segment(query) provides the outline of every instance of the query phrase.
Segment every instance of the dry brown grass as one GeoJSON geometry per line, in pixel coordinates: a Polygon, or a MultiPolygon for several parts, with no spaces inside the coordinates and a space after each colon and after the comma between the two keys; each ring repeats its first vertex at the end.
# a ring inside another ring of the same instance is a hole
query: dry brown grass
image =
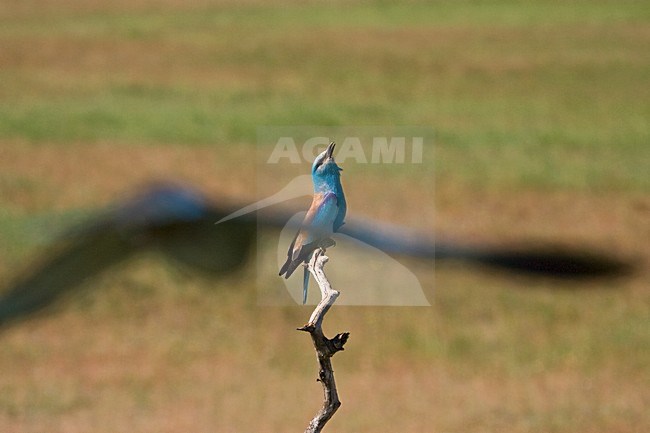
{"type": "MultiPolygon", "coordinates": [[[[353,332],[349,348],[336,358],[337,376],[344,406],[332,423],[331,430],[378,431],[533,431],[634,432],[650,422],[644,409],[650,403],[642,318],[648,313],[647,270],[628,280],[557,286],[555,282],[512,278],[443,264],[437,268],[431,309],[341,308],[331,313],[329,331],[348,329],[353,332]]],[[[292,330],[309,314],[305,307],[256,307],[254,277],[246,273],[219,283],[165,267],[149,255],[91,281],[89,294],[77,296],[54,313],[3,332],[0,422],[4,430],[18,433],[61,432],[298,431],[318,405],[319,389],[314,380],[314,361],[305,336],[292,330]]],[[[578,192],[506,192],[469,190],[440,180],[436,188],[436,223],[426,223],[417,215],[434,212],[432,203],[413,200],[430,189],[398,176],[388,186],[346,170],[344,178],[353,209],[422,227],[434,227],[452,237],[497,245],[524,238],[543,239],[564,238],[568,244],[585,244],[643,257],[648,263],[648,250],[640,234],[647,229],[647,196],[594,196],[578,192]],[[400,213],[377,197],[400,193],[400,213]]],[[[232,165],[246,155],[246,146],[222,150],[206,147],[160,147],[102,144],[55,147],[14,143],[2,147],[1,170],[6,181],[3,196],[17,213],[101,205],[149,178],[178,177],[196,183],[214,195],[252,197],[251,168],[232,165]],[[10,185],[30,185],[25,191],[10,185]]],[[[426,287],[433,288],[434,279],[428,268],[413,264],[426,287]]]]}
{"type": "Polygon", "coordinates": [[[251,147],[232,145],[187,147],[134,145],[109,143],[54,146],[9,142],[0,147],[3,179],[7,179],[0,187],[6,188],[2,193],[4,204],[19,212],[35,212],[47,210],[62,210],[78,207],[93,207],[106,204],[128,193],[132,193],[133,189],[153,181],[175,180],[195,185],[214,197],[226,196],[252,199],[255,195],[254,164],[232,164],[233,160],[245,161],[251,147]]]}

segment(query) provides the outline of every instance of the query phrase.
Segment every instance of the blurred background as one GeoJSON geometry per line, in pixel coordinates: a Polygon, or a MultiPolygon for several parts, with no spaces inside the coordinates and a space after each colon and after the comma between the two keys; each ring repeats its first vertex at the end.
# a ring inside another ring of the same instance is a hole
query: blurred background
{"type": "MultiPolygon", "coordinates": [[[[61,231],[152,180],[179,179],[196,186],[214,199],[248,203],[258,198],[254,156],[259,125],[425,125],[436,129],[435,157],[418,166],[397,164],[343,172],[350,212],[414,227],[450,238],[495,246],[526,242],[559,242],[568,246],[583,246],[636,260],[636,272],[630,277],[576,282],[529,278],[450,263],[431,267],[412,262],[432,304],[431,308],[337,307],[328,314],[326,333],[351,331],[351,340],[334,361],[343,406],[328,426],[331,431],[470,432],[638,432],[650,430],[650,222],[650,9],[645,1],[411,1],[397,6],[385,1],[293,1],[67,0],[63,1],[5,0],[0,5],[0,282],[26,271],[61,231]]],[[[89,282],[91,290],[75,295],[54,312],[0,331],[0,430],[4,432],[178,432],[301,431],[322,403],[310,338],[294,330],[310,316],[310,307],[258,307],[254,266],[218,281],[172,264],[152,252],[123,263],[89,282]]]]}

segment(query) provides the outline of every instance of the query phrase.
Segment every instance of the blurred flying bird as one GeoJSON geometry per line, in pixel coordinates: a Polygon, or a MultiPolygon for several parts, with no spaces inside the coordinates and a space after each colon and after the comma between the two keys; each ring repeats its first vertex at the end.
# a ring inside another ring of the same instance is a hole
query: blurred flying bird
{"type": "MultiPolygon", "coordinates": [[[[279,275],[288,279],[298,266],[309,261],[314,251],[319,248],[324,249],[335,244],[331,237],[343,225],[347,207],[343,190],[340,180],[340,173],[341,169],[336,163],[333,156],[335,143],[331,142],[326,150],[319,154],[313,163],[311,172],[314,191],[312,202],[299,229],[289,247],[286,261],[280,270],[279,275]]],[[[308,285],[310,273],[305,266],[303,277],[303,305],[307,299],[308,285]]]]}
{"type": "MultiPolygon", "coordinates": [[[[254,212],[239,213],[240,206],[209,202],[202,194],[187,186],[168,183],[153,185],[133,197],[110,208],[60,236],[33,265],[0,290],[0,327],[40,310],[83,285],[85,281],[141,251],[154,249],[183,264],[218,277],[241,269],[247,262],[258,228],[280,230],[294,216],[293,212],[255,208],[254,212]]],[[[394,225],[363,219],[350,219],[341,227],[344,214],[338,213],[331,228],[340,227],[339,232],[392,255],[410,256],[427,260],[456,259],[530,274],[562,278],[577,278],[621,275],[629,270],[629,265],[609,257],[582,251],[563,248],[529,248],[493,249],[457,245],[452,243],[434,242],[430,234],[394,225]]],[[[293,198],[277,196],[277,202],[293,198]]]]}

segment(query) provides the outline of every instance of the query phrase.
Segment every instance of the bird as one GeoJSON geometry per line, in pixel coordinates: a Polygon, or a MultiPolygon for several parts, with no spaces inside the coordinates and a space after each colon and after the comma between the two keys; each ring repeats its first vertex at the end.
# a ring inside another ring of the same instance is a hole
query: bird
{"type": "MultiPolygon", "coordinates": [[[[242,214],[239,210],[251,207],[224,200],[210,200],[191,184],[167,180],[143,185],[138,192],[86,217],[65,230],[49,243],[31,264],[0,286],[0,332],[11,325],[27,319],[86,287],[92,287],[91,280],[117,265],[142,252],[154,250],[191,270],[219,279],[246,267],[255,248],[258,229],[280,231],[294,215],[293,211],[276,209],[271,206],[295,197],[288,195],[266,204],[269,210],[259,208],[242,214]]],[[[433,233],[361,217],[345,218],[344,212],[337,222],[338,232],[377,249],[393,257],[409,257],[430,262],[453,260],[522,273],[530,276],[572,280],[623,276],[633,272],[635,265],[611,255],[558,245],[484,247],[480,245],[466,245],[437,239],[434,243],[433,233]]]]}
{"type": "MultiPolygon", "coordinates": [[[[309,261],[314,251],[319,248],[323,250],[336,244],[330,236],[339,230],[344,223],[347,207],[345,196],[340,179],[341,168],[336,164],[333,154],[335,147],[335,142],[330,142],[329,146],[315,158],[311,170],[314,192],[311,205],[307,212],[301,225],[288,249],[286,261],[280,270],[279,275],[288,279],[299,265],[309,261]]],[[[309,271],[305,266],[303,276],[303,295],[302,304],[306,303],[308,290],[309,276],[309,271]]]]}

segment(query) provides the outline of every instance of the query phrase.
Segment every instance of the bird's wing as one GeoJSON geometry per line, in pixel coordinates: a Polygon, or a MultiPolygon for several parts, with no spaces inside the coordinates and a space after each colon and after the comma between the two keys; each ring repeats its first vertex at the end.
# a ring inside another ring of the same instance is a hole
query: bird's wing
{"type": "Polygon", "coordinates": [[[42,309],[67,293],[78,287],[88,278],[97,274],[130,257],[137,247],[123,237],[113,231],[108,226],[102,231],[88,230],[81,234],[73,236],[61,242],[55,248],[51,248],[50,255],[40,261],[36,267],[32,268],[26,273],[15,278],[0,294],[0,326],[26,315],[42,309]]]}
{"type": "MultiPolygon", "coordinates": [[[[209,270],[216,276],[237,270],[246,262],[248,250],[255,240],[255,232],[260,226],[280,230],[294,213],[275,211],[244,215],[229,223],[214,224],[237,207],[220,203],[211,203],[196,190],[175,184],[157,185],[68,231],[29,269],[0,288],[0,331],[7,324],[28,316],[78,289],[89,279],[145,248],[156,247],[166,254],[194,268],[209,270]]],[[[479,246],[440,242],[434,243],[431,234],[365,219],[348,220],[340,232],[390,254],[406,255],[430,260],[455,259],[529,273],[564,278],[621,276],[635,270],[636,265],[609,254],[600,254],[585,250],[573,250],[560,246],[553,250],[525,245],[518,249],[492,249],[479,246]]],[[[341,207],[334,194],[327,194],[314,201],[305,219],[309,227],[327,227],[341,207]]],[[[293,252],[295,241],[289,251],[293,252]]]]}
{"type": "Polygon", "coordinates": [[[436,240],[428,233],[400,226],[368,220],[355,219],[348,222],[338,231],[343,234],[393,255],[403,255],[439,261],[444,260],[456,260],[535,275],[569,279],[575,279],[595,277],[619,276],[628,274],[633,268],[632,264],[613,256],[582,249],[573,249],[560,245],[533,245],[529,243],[518,246],[488,247],[477,245],[465,245],[453,242],[436,240]]]}
{"type": "Polygon", "coordinates": [[[302,227],[298,233],[293,248],[293,259],[295,260],[299,254],[302,247],[306,246],[318,241],[324,236],[329,236],[333,229],[333,224],[338,212],[338,199],[334,193],[327,193],[323,194],[316,194],[308,211],[304,218],[302,227]]]}
{"type": "Polygon", "coordinates": [[[333,223],[338,213],[338,199],[335,193],[329,192],[324,194],[316,194],[306,215],[304,221],[304,225],[317,234],[320,231],[331,232],[333,223]]]}
{"type": "Polygon", "coordinates": [[[32,267],[18,275],[9,284],[0,286],[0,328],[6,324],[43,309],[83,285],[90,278],[129,258],[139,251],[153,247],[187,265],[215,274],[229,273],[241,266],[246,259],[255,235],[256,225],[254,221],[229,221],[215,227],[214,222],[230,211],[229,207],[222,208],[213,204],[208,206],[204,198],[193,190],[169,184],[155,186],[109,210],[94,216],[84,223],[67,230],[32,267]]]}

